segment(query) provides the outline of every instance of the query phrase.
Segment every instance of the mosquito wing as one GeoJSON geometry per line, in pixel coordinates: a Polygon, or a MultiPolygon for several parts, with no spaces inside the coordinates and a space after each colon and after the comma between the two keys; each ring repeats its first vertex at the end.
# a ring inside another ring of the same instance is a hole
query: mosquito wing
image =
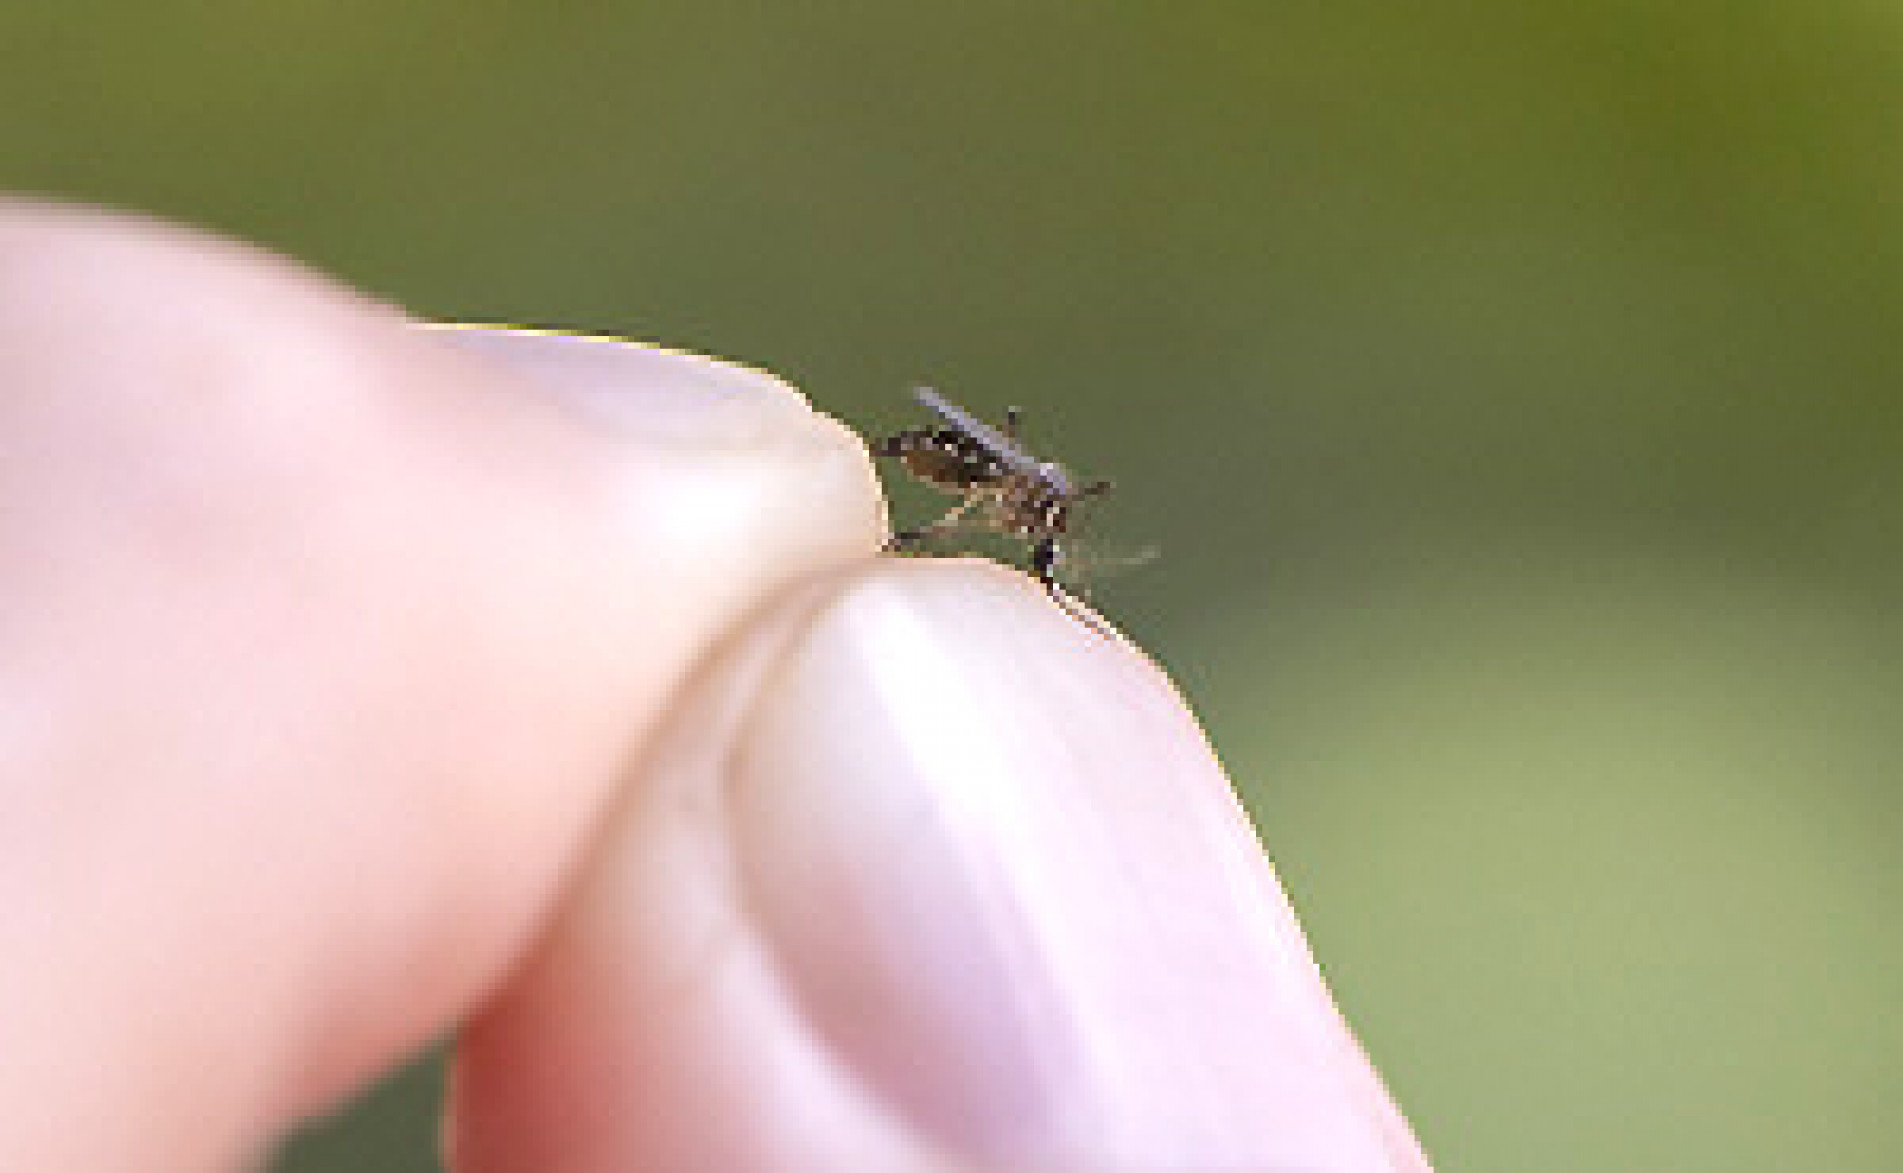
{"type": "Polygon", "coordinates": [[[981,445],[1016,472],[1029,476],[1043,475],[1046,471],[1039,462],[1002,433],[928,387],[916,387],[913,392],[915,399],[981,445]]]}
{"type": "Polygon", "coordinates": [[[1099,537],[1098,509],[1104,499],[1101,495],[1075,501],[1069,512],[1069,522],[1063,560],[1068,576],[1082,584],[1108,577],[1113,577],[1148,564],[1160,556],[1160,548],[1152,543],[1133,548],[1108,544],[1099,537]]]}
{"type": "Polygon", "coordinates": [[[1087,541],[1066,552],[1085,577],[1094,577],[1119,574],[1146,566],[1161,557],[1161,547],[1153,544],[1131,549],[1107,549],[1093,542],[1087,541]]]}

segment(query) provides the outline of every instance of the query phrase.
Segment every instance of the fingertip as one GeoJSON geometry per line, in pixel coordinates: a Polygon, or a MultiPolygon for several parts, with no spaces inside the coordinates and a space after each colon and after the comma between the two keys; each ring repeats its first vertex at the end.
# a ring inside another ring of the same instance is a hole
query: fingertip
{"type": "Polygon", "coordinates": [[[1197,726],[1163,675],[1137,652],[1075,620],[1024,578],[982,564],[890,559],[764,622],[702,678],[628,797],[570,911],[527,976],[470,1035],[460,1099],[470,1168],[614,1168],[696,1152],[729,1169],[840,1162],[861,1142],[879,1167],[1280,1167],[1413,1170],[1426,1167],[1383,1133],[1387,1099],[1329,1004],[1291,913],[1197,726]],[[616,1094],[593,1114],[574,1114],[576,1082],[616,1094]]]}

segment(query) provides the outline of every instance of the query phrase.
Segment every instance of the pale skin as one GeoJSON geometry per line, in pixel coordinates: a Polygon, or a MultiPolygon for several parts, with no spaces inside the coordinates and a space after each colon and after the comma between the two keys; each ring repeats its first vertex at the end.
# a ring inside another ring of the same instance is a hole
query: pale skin
{"type": "Polygon", "coordinates": [[[459,1032],[447,1158],[459,1170],[1217,1168],[1420,1171],[1428,1163],[1321,985],[1292,914],[1196,725],[1162,674],[1134,650],[1083,627],[1020,575],[976,562],[883,559],[884,508],[861,441],[773,378],[726,364],[595,340],[430,330],[270,255],[130,217],[0,202],[0,1169],[241,1169],[298,1119],[328,1109],[444,1032],[459,1032]]]}

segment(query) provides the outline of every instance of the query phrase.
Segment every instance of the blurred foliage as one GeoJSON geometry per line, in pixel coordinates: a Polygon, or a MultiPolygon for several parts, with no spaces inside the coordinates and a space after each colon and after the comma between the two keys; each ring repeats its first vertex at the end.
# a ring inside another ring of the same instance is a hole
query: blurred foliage
{"type": "MultiPolygon", "coordinates": [[[[874,430],[911,419],[899,391],[924,380],[987,412],[1017,401],[1053,453],[1121,483],[1106,515],[1126,545],[1161,539],[1166,557],[1099,595],[1183,679],[1242,785],[1345,1006],[1444,1169],[1880,1170],[1903,1143],[1897,985],[1903,905],[1898,386],[1903,364],[1903,10],[1869,3],[1207,3],[754,4],[346,0],[314,5],[30,0],[0,9],[0,184],[147,208],[273,244],[430,315],[591,327],[739,357],[788,374],[827,409],[874,430]]],[[[349,1118],[285,1157],[284,1168],[424,1169],[430,1128],[415,1075],[392,1110],[349,1118]]]]}

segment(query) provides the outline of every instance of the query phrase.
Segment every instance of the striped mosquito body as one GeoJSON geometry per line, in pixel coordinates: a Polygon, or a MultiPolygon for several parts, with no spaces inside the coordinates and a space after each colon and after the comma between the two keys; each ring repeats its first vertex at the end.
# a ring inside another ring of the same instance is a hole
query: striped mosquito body
{"type": "Polygon", "coordinates": [[[887,546],[894,551],[916,550],[934,536],[962,529],[983,529],[1030,542],[1030,572],[1056,600],[1095,628],[1101,624],[1077,609],[1057,580],[1075,504],[1110,491],[1111,481],[1096,481],[1080,485],[1061,464],[1037,459],[1018,439],[1019,410],[1008,408],[1002,427],[994,427],[927,387],[914,389],[916,401],[939,417],[938,425],[901,431],[874,446],[876,455],[898,459],[912,478],[961,499],[951,511],[929,525],[897,533],[887,546]]]}

